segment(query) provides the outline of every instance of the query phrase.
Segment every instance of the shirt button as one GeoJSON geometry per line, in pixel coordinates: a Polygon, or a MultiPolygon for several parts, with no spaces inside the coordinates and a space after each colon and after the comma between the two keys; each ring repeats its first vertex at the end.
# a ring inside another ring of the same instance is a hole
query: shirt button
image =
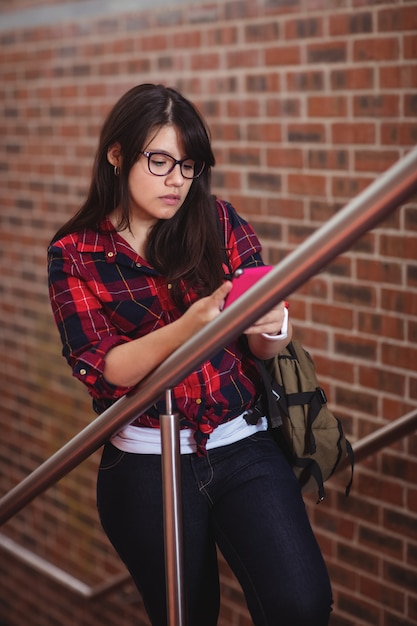
{"type": "Polygon", "coordinates": [[[84,376],[85,374],[86,376],[87,370],[83,368],[84,369],[80,369],[80,375],[84,376]]]}
{"type": "Polygon", "coordinates": [[[199,404],[198,405],[202,403],[202,399],[201,398],[197,398],[195,402],[197,403],[195,404],[199,404]]]}
{"type": "Polygon", "coordinates": [[[114,252],[111,251],[107,253],[107,255],[110,259],[111,258],[114,256],[114,252]]]}
{"type": "Polygon", "coordinates": [[[167,284],[167,288],[168,290],[172,289],[172,284],[170,283],[167,284]]]}
{"type": "Polygon", "coordinates": [[[142,266],[140,262],[136,262],[135,266],[136,264],[136,268],[137,266],[138,268],[142,266]]]}

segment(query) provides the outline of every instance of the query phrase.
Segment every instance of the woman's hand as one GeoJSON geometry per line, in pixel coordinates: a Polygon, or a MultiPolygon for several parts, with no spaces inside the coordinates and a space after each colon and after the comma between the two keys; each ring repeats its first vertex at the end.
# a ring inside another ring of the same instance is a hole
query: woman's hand
{"type": "Polygon", "coordinates": [[[271,358],[283,350],[290,341],[292,336],[292,324],[288,321],[287,333],[280,337],[283,330],[283,325],[287,303],[281,302],[258,320],[244,332],[248,337],[248,341],[251,352],[258,358],[264,360],[271,358]]]}
{"type": "Polygon", "coordinates": [[[111,349],[106,356],[104,375],[107,381],[117,386],[126,387],[132,387],[153,370],[173,352],[193,336],[207,324],[219,315],[224,305],[224,301],[232,286],[231,281],[226,281],[216,290],[212,294],[197,301],[177,320],[144,336],[134,340],[117,346],[111,349]]]}
{"type": "Polygon", "coordinates": [[[260,318],[251,326],[245,331],[245,335],[254,335],[262,333],[273,335],[280,335],[283,324],[285,313],[286,303],[283,301],[274,307],[266,314],[260,318]]]}
{"type": "Polygon", "coordinates": [[[225,300],[232,287],[231,281],[226,281],[209,296],[204,297],[194,302],[184,314],[181,319],[185,323],[185,327],[189,332],[190,337],[218,316],[223,309],[225,300]]]}

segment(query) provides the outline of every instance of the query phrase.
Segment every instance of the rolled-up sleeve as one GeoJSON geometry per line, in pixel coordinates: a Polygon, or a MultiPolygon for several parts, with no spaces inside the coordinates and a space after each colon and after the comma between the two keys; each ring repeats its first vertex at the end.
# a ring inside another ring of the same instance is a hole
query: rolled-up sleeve
{"type": "Polygon", "coordinates": [[[76,253],[76,247],[49,246],[48,255],[48,276],[50,299],[54,318],[60,334],[63,348],[62,352],[72,369],[74,376],[86,385],[91,396],[95,398],[117,399],[127,393],[131,388],[113,386],[104,377],[105,357],[113,347],[132,340],[128,336],[120,334],[110,321],[104,310],[102,303],[89,285],[88,272],[83,271],[84,267],[76,253]]]}

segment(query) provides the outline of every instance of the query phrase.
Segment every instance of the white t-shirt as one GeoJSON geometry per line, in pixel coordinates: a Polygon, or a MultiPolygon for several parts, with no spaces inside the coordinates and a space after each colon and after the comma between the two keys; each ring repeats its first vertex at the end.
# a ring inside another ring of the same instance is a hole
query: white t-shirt
{"type": "MultiPolygon", "coordinates": [[[[161,433],[159,428],[155,428],[139,427],[128,425],[111,438],[111,443],[117,448],[125,452],[141,454],[161,454],[161,433]]],[[[228,445],[254,434],[259,431],[267,430],[267,421],[266,417],[260,418],[256,424],[252,425],[247,423],[243,415],[241,415],[219,426],[211,433],[206,446],[207,450],[228,445]]],[[[190,429],[184,429],[179,431],[180,444],[180,450],[181,454],[188,454],[196,452],[196,443],[194,437],[194,431],[190,429]]]]}

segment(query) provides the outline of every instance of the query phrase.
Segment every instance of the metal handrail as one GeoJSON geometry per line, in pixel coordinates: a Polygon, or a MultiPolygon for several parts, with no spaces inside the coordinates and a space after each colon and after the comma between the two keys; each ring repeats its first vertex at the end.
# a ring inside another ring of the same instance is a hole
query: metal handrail
{"type": "Polygon", "coordinates": [[[23,563],[39,573],[46,576],[63,587],[79,596],[89,600],[99,597],[120,586],[130,579],[130,574],[126,572],[116,575],[104,583],[100,583],[94,586],[90,586],[55,565],[42,557],[38,556],[32,551],[22,546],[4,534],[0,532],[0,548],[16,558],[23,563]]]}
{"type": "Polygon", "coordinates": [[[129,394],[121,398],[4,496],[0,501],[0,524],[4,523],[38,495],[71,471],[94,452],[113,434],[131,422],[139,414],[144,412],[170,388],[174,387],[193,370],[241,333],[274,305],[285,298],[318,272],[328,263],[351,246],[357,239],[375,226],[405,200],[417,191],[417,147],[391,167],[328,221],[245,294],[214,320],[176,351],[148,376],[129,394]]]}
{"type": "MultiPolygon", "coordinates": [[[[394,421],[390,422],[374,432],[369,434],[352,445],[354,453],[355,463],[359,462],[374,454],[383,448],[414,432],[417,428],[417,408],[412,410],[408,413],[394,421]]],[[[349,466],[349,462],[346,458],[344,462],[339,468],[342,469],[349,466]]]]}
{"type": "MultiPolygon", "coordinates": [[[[130,575],[127,571],[116,575],[104,582],[90,586],[59,568],[50,562],[12,540],[4,534],[0,532],[0,548],[38,572],[46,576],[50,579],[60,584],[68,590],[88,600],[96,599],[121,586],[131,579],[130,575]]],[[[385,447],[414,432],[417,428],[417,409],[415,409],[398,419],[385,425],[373,433],[352,444],[356,464],[385,447]]],[[[340,465],[339,471],[347,466],[340,465]]]]}

